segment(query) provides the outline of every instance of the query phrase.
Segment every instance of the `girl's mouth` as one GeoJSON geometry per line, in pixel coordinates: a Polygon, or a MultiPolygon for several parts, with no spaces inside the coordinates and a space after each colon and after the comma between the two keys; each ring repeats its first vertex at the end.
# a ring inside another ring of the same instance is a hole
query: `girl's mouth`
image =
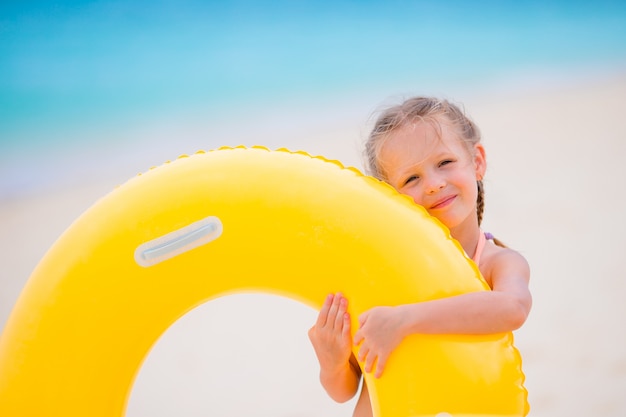
{"type": "Polygon", "coordinates": [[[455,195],[454,195],[443,198],[432,205],[430,207],[431,211],[433,209],[440,209],[446,207],[452,203],[456,197],[455,195]]]}

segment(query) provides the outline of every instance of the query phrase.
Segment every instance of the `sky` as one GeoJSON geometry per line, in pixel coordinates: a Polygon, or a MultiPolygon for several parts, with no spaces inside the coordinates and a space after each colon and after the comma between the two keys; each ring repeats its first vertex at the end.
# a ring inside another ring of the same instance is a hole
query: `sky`
{"type": "Polygon", "coordinates": [[[0,170],[5,178],[0,189],[25,185],[15,161],[92,144],[115,143],[137,126],[166,124],[201,133],[206,125],[252,118],[253,114],[279,113],[300,108],[302,113],[310,112],[309,103],[328,108],[328,113],[346,109],[350,103],[408,92],[454,93],[462,89],[480,89],[515,77],[521,84],[545,78],[553,82],[584,71],[626,66],[626,3],[618,1],[386,1],[229,1],[213,2],[184,0],[180,1],[77,1],[31,2],[5,1],[0,4],[0,154],[0,170]]]}

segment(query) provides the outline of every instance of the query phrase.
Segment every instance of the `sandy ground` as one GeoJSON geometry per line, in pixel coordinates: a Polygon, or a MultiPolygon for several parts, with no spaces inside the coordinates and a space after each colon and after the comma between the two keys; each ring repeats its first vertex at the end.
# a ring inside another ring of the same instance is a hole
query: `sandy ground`
{"type": "MultiPolygon", "coordinates": [[[[622,253],[626,247],[626,207],[621,180],[626,177],[626,129],[623,112],[626,107],[626,73],[604,79],[587,80],[499,93],[494,91],[470,98],[450,97],[461,102],[482,129],[489,165],[486,181],[487,198],[485,227],[526,256],[532,267],[533,310],[525,326],[515,333],[516,345],[522,353],[532,417],[600,416],[619,417],[626,415],[626,304],[622,300],[626,290],[622,253]]],[[[183,317],[163,335],[143,365],[129,400],[128,417],[181,415],[340,416],[350,415],[353,403],[338,405],[327,398],[317,382],[317,361],[305,335],[317,313],[293,301],[263,294],[231,296],[206,303],[183,317]]],[[[144,153],[143,159],[125,160],[114,173],[25,195],[0,199],[0,330],[4,325],[12,307],[33,268],[56,239],[77,216],[118,183],[149,166],[144,153]]],[[[360,166],[358,147],[362,133],[361,119],[311,132],[284,146],[343,161],[347,165],[360,166]]],[[[255,142],[274,148],[280,146],[281,137],[257,136],[255,142]]]]}

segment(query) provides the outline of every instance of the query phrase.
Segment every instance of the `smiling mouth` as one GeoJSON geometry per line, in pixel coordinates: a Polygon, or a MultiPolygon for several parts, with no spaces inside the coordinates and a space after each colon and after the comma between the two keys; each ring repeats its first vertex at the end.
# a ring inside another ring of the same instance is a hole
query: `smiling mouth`
{"type": "Polygon", "coordinates": [[[430,209],[439,209],[447,206],[457,197],[455,196],[450,196],[441,200],[430,206],[430,209]]]}

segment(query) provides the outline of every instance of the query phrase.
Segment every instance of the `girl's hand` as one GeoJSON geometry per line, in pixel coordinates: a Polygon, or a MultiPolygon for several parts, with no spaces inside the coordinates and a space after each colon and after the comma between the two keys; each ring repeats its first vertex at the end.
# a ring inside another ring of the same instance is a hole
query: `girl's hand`
{"type": "Polygon", "coordinates": [[[349,366],[349,360],[351,355],[352,343],[351,339],[350,316],[347,312],[348,300],[340,293],[328,295],[319,313],[317,321],[313,327],[309,330],[308,335],[313,346],[320,365],[321,369],[331,374],[349,366]]]}
{"type": "Polygon", "coordinates": [[[375,377],[378,378],[382,375],[388,359],[392,351],[398,346],[405,336],[405,321],[402,306],[396,307],[375,307],[363,313],[359,318],[360,329],[356,332],[354,339],[354,345],[361,345],[359,349],[358,356],[359,361],[364,362],[364,372],[370,372],[375,368],[375,377]]]}

